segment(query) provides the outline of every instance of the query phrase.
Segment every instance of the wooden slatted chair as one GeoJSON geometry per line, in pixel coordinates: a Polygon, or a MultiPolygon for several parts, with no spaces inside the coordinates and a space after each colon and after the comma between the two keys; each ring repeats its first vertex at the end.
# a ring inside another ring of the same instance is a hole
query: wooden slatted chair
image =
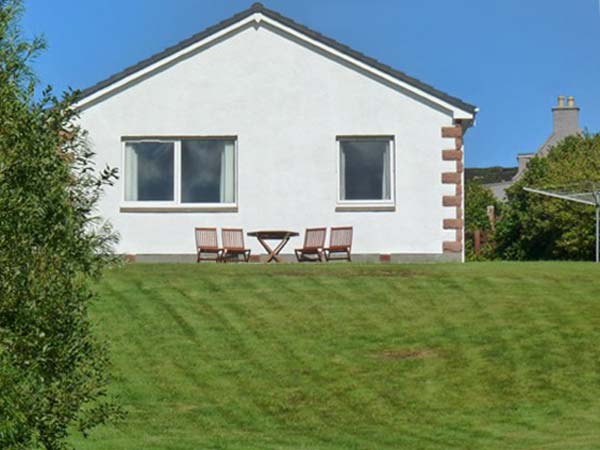
{"type": "Polygon", "coordinates": [[[222,238],[223,246],[222,261],[226,262],[228,258],[237,260],[240,255],[243,257],[244,262],[248,262],[250,257],[251,250],[245,248],[244,243],[243,229],[222,229],[222,238]]]}
{"type": "Polygon", "coordinates": [[[217,228],[196,228],[195,230],[195,234],[197,253],[197,262],[204,261],[211,261],[220,262],[221,260],[223,249],[218,247],[217,228]],[[213,255],[209,257],[205,255],[213,255]]]}
{"type": "Polygon", "coordinates": [[[295,250],[295,254],[298,262],[315,261],[323,262],[323,250],[325,243],[327,229],[324,227],[322,228],[312,228],[306,229],[303,247],[295,250]]]}
{"type": "Polygon", "coordinates": [[[351,261],[351,253],[353,232],[353,228],[351,227],[332,227],[330,234],[330,243],[328,247],[324,249],[324,254],[327,261],[334,260],[346,260],[351,261]]]}

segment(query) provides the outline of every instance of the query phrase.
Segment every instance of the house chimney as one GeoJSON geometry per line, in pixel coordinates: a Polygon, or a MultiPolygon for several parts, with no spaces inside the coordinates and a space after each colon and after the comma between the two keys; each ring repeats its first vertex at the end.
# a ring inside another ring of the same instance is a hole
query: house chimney
{"type": "Polygon", "coordinates": [[[575,101],[574,97],[570,96],[567,99],[567,105],[565,106],[563,96],[558,96],[558,105],[552,109],[553,113],[554,133],[557,138],[563,138],[570,135],[575,134],[580,132],[579,123],[579,108],[575,106],[575,101]]]}

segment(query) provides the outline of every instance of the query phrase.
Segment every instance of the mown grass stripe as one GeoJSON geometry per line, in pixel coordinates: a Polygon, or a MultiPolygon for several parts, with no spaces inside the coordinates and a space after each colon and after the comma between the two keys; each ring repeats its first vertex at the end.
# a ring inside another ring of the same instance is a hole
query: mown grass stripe
{"type": "Polygon", "coordinates": [[[112,348],[117,375],[112,388],[133,411],[119,429],[103,428],[86,441],[76,441],[77,447],[83,449],[258,449],[279,450],[495,448],[500,449],[559,448],[590,449],[600,440],[600,297],[599,268],[589,264],[529,263],[525,264],[485,263],[481,264],[387,266],[352,264],[326,265],[131,265],[109,272],[98,288],[102,298],[93,308],[99,333],[113,337],[112,348]]]}

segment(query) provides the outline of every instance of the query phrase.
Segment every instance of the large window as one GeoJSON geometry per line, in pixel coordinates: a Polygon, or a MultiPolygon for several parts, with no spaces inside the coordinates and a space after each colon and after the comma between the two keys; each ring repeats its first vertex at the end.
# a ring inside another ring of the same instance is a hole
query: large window
{"type": "Polygon", "coordinates": [[[205,139],[149,140],[125,140],[124,151],[124,201],[129,204],[172,206],[215,205],[231,205],[236,203],[235,192],[236,181],[235,158],[235,139],[205,139]]]}
{"type": "Polygon", "coordinates": [[[339,202],[351,204],[393,204],[393,187],[394,183],[393,160],[393,140],[389,138],[361,138],[339,138],[339,202]]]}

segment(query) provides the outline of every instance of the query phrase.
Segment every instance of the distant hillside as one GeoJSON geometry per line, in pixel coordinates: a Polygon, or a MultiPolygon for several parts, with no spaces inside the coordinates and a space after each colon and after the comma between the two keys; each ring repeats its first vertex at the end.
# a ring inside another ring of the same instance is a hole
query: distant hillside
{"type": "Polygon", "coordinates": [[[465,168],[465,180],[467,181],[477,180],[484,184],[497,183],[511,180],[517,172],[518,168],[514,167],[507,168],[503,167],[491,167],[487,168],[465,168]]]}

